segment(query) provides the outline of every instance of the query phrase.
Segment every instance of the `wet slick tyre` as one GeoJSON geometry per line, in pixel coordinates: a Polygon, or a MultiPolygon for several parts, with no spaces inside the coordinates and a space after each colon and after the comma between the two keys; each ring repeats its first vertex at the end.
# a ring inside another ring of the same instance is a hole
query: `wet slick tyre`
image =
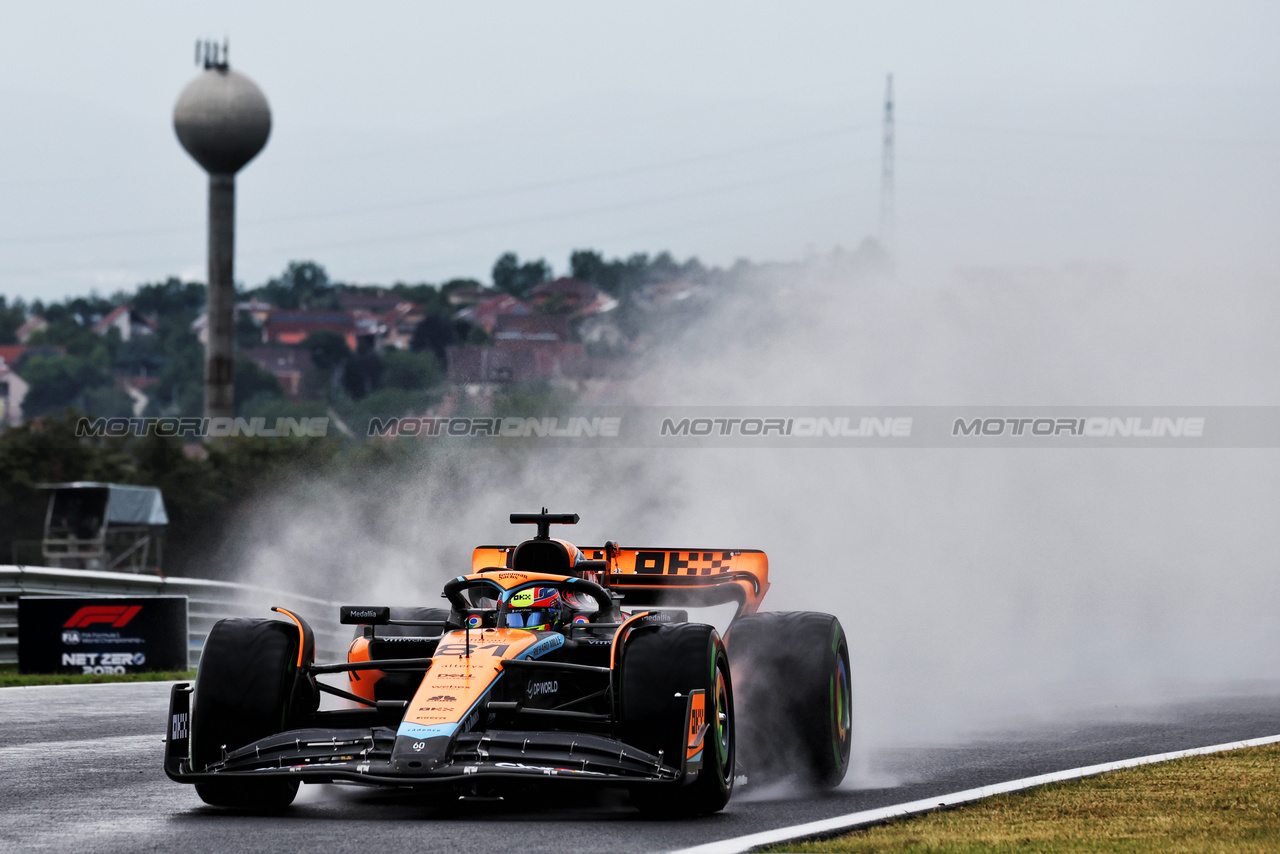
{"type": "Polygon", "coordinates": [[[742,769],[753,784],[784,779],[819,788],[829,788],[839,784],[847,772],[851,742],[851,692],[848,642],[837,617],[817,612],[767,612],[741,617],[731,625],[726,638],[736,683],[739,739],[742,769]]]}
{"type": "MultiPolygon", "coordinates": [[[[205,642],[195,680],[190,739],[192,768],[199,771],[222,758],[223,746],[229,752],[264,737],[286,730],[316,709],[319,697],[310,679],[298,670],[299,632],[294,625],[277,620],[257,619],[229,619],[216,622],[205,642]]],[[[277,810],[289,806],[297,793],[298,781],[238,778],[224,782],[196,783],[196,792],[202,800],[211,805],[256,810],[277,810]]]]}
{"type": "Polygon", "coordinates": [[[632,790],[632,800],[642,812],[671,816],[706,815],[723,809],[731,796],[735,765],[735,748],[732,686],[726,649],[714,627],[701,624],[681,624],[639,629],[626,641],[621,668],[621,740],[655,755],[662,753],[665,764],[679,771],[685,761],[687,744],[686,711],[690,691],[704,690],[706,730],[701,769],[693,783],[637,786],[632,790]]]}

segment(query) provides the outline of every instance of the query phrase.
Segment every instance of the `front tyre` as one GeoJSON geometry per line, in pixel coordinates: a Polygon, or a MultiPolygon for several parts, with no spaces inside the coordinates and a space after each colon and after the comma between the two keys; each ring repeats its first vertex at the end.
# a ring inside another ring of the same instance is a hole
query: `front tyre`
{"type": "Polygon", "coordinates": [[[633,790],[633,801],[643,812],[679,816],[707,815],[723,809],[732,794],[736,752],[732,681],[725,646],[713,626],[698,624],[676,624],[638,630],[626,641],[621,670],[621,732],[623,742],[664,757],[664,764],[679,770],[685,762],[688,734],[684,723],[690,691],[703,690],[707,728],[702,746],[702,764],[696,780],[683,786],[675,784],[638,786],[633,790]]]}
{"type": "MultiPolygon", "coordinates": [[[[200,772],[222,759],[225,753],[298,725],[318,707],[319,696],[310,677],[298,665],[300,637],[297,627],[281,621],[265,619],[225,619],[215,624],[206,640],[197,671],[192,708],[190,745],[192,769],[200,772]]],[[[195,784],[198,796],[207,803],[216,806],[261,810],[283,809],[293,801],[298,789],[297,780],[239,779],[195,784]]],[[[303,666],[311,664],[304,657],[303,666]]]]}
{"type": "Polygon", "coordinates": [[[299,789],[299,782],[295,780],[239,780],[235,782],[197,783],[195,787],[197,794],[206,804],[240,810],[252,810],[256,812],[276,812],[284,809],[292,803],[299,789]]]}

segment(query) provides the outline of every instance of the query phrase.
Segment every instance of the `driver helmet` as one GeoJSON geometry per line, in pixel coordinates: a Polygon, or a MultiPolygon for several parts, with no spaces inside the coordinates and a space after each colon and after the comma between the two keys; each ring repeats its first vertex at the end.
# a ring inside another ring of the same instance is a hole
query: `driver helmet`
{"type": "Polygon", "coordinates": [[[559,591],[553,587],[530,587],[518,591],[511,597],[506,617],[506,627],[511,628],[519,628],[529,630],[552,630],[558,628],[561,622],[562,601],[559,591]]]}

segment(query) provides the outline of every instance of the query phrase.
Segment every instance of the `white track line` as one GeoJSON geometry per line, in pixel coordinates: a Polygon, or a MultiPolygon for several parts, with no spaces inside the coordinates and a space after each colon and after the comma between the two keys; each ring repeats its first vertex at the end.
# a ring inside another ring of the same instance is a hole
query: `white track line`
{"type": "Polygon", "coordinates": [[[1078,779],[1121,769],[1197,755],[1214,753],[1280,742],[1280,735],[1259,738],[1129,759],[1055,772],[886,807],[849,814],[812,822],[704,844],[676,851],[671,854],[740,854],[760,847],[825,835],[883,822],[892,818],[924,813],[990,797],[1052,783],[1078,779]]]}

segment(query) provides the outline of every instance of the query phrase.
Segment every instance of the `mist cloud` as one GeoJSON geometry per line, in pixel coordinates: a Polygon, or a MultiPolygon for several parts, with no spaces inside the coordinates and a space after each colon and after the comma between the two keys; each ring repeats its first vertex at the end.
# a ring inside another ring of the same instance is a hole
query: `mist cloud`
{"type": "MultiPolygon", "coordinates": [[[[1136,703],[1170,694],[1236,690],[1243,681],[1277,679],[1280,535],[1270,517],[1280,495],[1280,463],[1274,450],[814,449],[549,450],[515,454],[491,447],[424,447],[400,477],[377,482],[306,480],[264,504],[241,553],[248,578],[331,598],[432,603],[443,580],[466,570],[473,545],[519,540],[505,514],[545,506],[584,517],[570,539],[654,545],[764,548],[771,558],[770,608],[826,610],[839,616],[849,634],[854,676],[856,749],[863,759],[874,749],[946,738],[1029,716],[1069,717],[1104,703],[1136,703]]],[[[1280,354],[1268,341],[1280,308],[1274,283],[1188,273],[1107,268],[971,270],[938,282],[901,280],[836,258],[762,269],[722,294],[680,338],[657,351],[624,402],[663,404],[1275,405],[1280,354]]]]}

